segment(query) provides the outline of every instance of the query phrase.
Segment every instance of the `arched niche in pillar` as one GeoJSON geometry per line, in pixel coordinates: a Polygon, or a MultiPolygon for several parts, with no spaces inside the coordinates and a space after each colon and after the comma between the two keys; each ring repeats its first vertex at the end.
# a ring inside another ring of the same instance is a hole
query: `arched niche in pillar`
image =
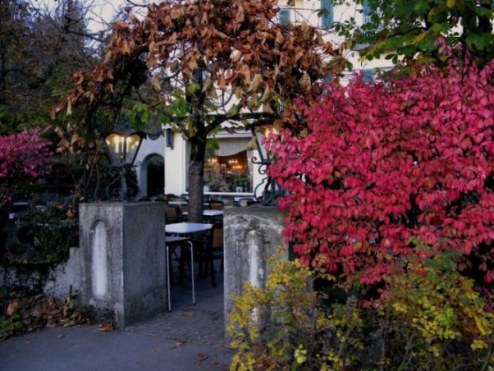
{"type": "Polygon", "coordinates": [[[105,299],[109,291],[108,282],[109,282],[108,277],[108,234],[105,222],[99,221],[95,225],[93,237],[93,242],[91,246],[93,250],[91,256],[92,256],[91,263],[92,287],[92,293],[95,298],[100,299],[105,299]]]}

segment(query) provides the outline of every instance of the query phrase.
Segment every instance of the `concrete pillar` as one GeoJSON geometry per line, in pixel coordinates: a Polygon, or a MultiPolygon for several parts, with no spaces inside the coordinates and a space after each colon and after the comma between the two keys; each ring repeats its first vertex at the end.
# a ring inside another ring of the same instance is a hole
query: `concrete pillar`
{"type": "Polygon", "coordinates": [[[149,317],[166,308],[166,279],[164,245],[165,212],[163,203],[147,202],[132,203],[126,202],[80,204],[80,245],[82,256],[82,268],[81,297],[82,305],[91,305],[99,309],[109,309],[113,311],[117,326],[121,328],[135,321],[149,317]]]}
{"type": "Polygon", "coordinates": [[[269,272],[268,257],[277,256],[281,259],[288,259],[288,249],[281,236],[281,231],[283,227],[283,213],[276,207],[253,206],[251,207],[235,207],[225,208],[224,217],[224,285],[225,321],[232,309],[231,294],[241,294],[245,282],[249,282],[258,287],[264,287],[267,276],[269,272]]]}

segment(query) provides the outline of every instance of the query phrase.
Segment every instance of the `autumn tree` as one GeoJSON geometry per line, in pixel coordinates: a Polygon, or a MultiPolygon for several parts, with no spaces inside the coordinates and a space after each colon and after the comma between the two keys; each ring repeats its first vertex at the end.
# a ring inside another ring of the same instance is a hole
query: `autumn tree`
{"type": "Polygon", "coordinates": [[[229,2],[221,0],[176,2],[170,1],[149,5],[145,16],[141,19],[131,14],[129,21],[114,24],[112,37],[107,50],[105,60],[89,70],[76,74],[75,90],[68,97],[64,108],[70,112],[75,105],[83,106],[88,114],[82,124],[87,128],[91,127],[95,112],[104,104],[113,104],[116,111],[120,110],[125,98],[131,96],[132,92],[154,112],[158,112],[163,123],[170,125],[190,143],[189,181],[190,213],[191,220],[202,220],[204,163],[207,138],[224,123],[269,122],[296,122],[295,114],[286,108],[291,100],[300,95],[308,97],[317,96],[321,91],[316,82],[329,73],[322,54],[331,55],[332,45],[324,42],[317,29],[306,24],[282,26],[277,23],[277,2],[269,0],[237,0],[229,2]]]}
{"type": "Polygon", "coordinates": [[[420,0],[357,0],[353,2],[363,8],[368,15],[368,22],[357,28],[354,18],[336,25],[336,30],[352,41],[354,46],[359,45],[362,54],[368,58],[377,58],[381,56],[386,56],[397,61],[400,56],[409,59],[418,59],[426,63],[433,61],[437,64],[442,62],[436,44],[437,38],[445,38],[451,46],[460,46],[464,54],[468,51],[476,56],[478,62],[482,65],[494,57],[494,37],[492,25],[493,15],[493,0],[483,0],[477,1],[463,0],[428,1],[420,0]]]}
{"type": "Polygon", "coordinates": [[[444,69],[433,66],[423,66],[411,75],[368,86],[359,78],[347,87],[331,87],[316,106],[303,105],[308,130],[305,136],[297,137],[285,130],[271,137],[271,148],[277,159],[269,170],[287,192],[279,204],[287,213],[287,225],[282,234],[292,243],[301,261],[313,267],[344,275],[349,281],[353,278],[367,285],[381,284],[385,278],[399,274],[402,264],[413,259],[424,260],[450,250],[461,255],[460,271],[475,278],[478,285],[492,291],[494,279],[494,143],[493,139],[494,113],[493,62],[479,70],[472,62],[468,70],[451,60],[444,69]]]}

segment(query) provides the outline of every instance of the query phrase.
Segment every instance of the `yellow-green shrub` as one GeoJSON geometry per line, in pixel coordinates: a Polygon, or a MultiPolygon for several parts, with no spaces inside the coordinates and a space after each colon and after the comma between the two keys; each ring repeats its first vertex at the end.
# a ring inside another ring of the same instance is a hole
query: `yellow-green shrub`
{"type": "Polygon", "coordinates": [[[355,299],[348,300],[346,305],[334,305],[331,313],[326,313],[320,302],[320,296],[312,290],[312,283],[315,276],[307,267],[298,262],[276,261],[273,269],[267,280],[265,289],[258,288],[246,283],[242,294],[233,298],[234,307],[230,315],[227,331],[232,338],[231,346],[237,350],[230,369],[238,370],[305,369],[319,368],[328,369],[339,368],[354,350],[361,349],[362,345],[353,333],[361,331],[362,323],[355,299]],[[331,344],[331,347],[322,347],[326,344],[331,344]]]}
{"type": "MultiPolygon", "coordinates": [[[[424,346],[420,353],[425,357],[429,355],[454,360],[450,352],[460,346],[465,348],[470,347],[472,351],[482,350],[492,352],[494,336],[494,313],[489,313],[486,309],[486,298],[482,298],[474,289],[473,280],[461,275],[458,271],[456,262],[458,255],[451,252],[446,252],[424,262],[414,259],[406,264],[406,273],[388,278],[390,290],[384,303],[399,322],[401,327],[407,327],[410,335],[423,341],[424,346]]],[[[479,352],[465,352],[465,356],[475,358],[479,352]]]]}
{"type": "MultiPolygon", "coordinates": [[[[363,307],[358,299],[348,294],[344,303],[337,303],[337,298],[313,291],[312,284],[315,279],[321,279],[321,275],[311,271],[299,262],[275,261],[273,269],[267,280],[265,290],[246,283],[243,294],[233,297],[234,308],[229,319],[228,332],[232,338],[232,347],[237,351],[231,366],[231,370],[341,370],[346,368],[372,370],[382,369],[421,370],[491,370],[494,363],[493,350],[494,314],[485,310],[487,299],[482,297],[473,289],[473,282],[456,271],[456,255],[446,253],[424,262],[412,261],[406,264],[406,274],[388,278],[389,293],[382,301],[363,307]]],[[[336,286],[335,281],[325,280],[326,286],[336,286]]]]}

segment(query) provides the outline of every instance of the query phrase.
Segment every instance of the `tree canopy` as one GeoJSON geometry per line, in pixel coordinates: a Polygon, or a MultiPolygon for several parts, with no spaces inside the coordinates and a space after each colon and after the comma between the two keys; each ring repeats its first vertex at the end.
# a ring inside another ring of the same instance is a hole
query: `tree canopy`
{"type": "Polygon", "coordinates": [[[288,102],[298,96],[315,97],[323,91],[316,82],[328,75],[330,69],[324,59],[334,59],[333,45],[325,42],[317,29],[306,24],[284,26],[277,23],[277,0],[238,0],[226,2],[222,0],[170,2],[149,5],[147,16],[140,18],[131,14],[129,21],[115,23],[104,61],[84,72],[75,74],[75,89],[68,97],[64,105],[57,107],[58,112],[65,109],[70,113],[74,105],[83,105],[87,113],[84,125],[90,125],[99,106],[108,105],[118,112],[121,108],[125,98],[132,96],[151,110],[159,113],[161,121],[179,131],[190,144],[189,187],[192,220],[202,218],[202,179],[207,136],[215,131],[222,124],[264,119],[281,125],[282,120],[296,124],[296,115],[289,108],[288,102]]]}
{"type": "Polygon", "coordinates": [[[343,24],[337,25],[336,29],[352,41],[354,46],[362,47],[362,54],[369,58],[376,58],[380,56],[386,56],[397,61],[399,55],[409,59],[418,59],[426,63],[433,61],[437,63],[442,63],[436,42],[440,38],[445,38],[451,46],[460,45],[464,53],[468,51],[476,56],[478,62],[482,65],[494,57],[494,36],[492,32],[493,8],[493,0],[441,0],[437,1],[419,0],[356,0],[355,3],[362,5],[369,15],[368,22],[357,28],[354,18],[343,24]]]}
{"type": "Polygon", "coordinates": [[[50,118],[50,107],[55,104],[68,92],[72,73],[83,68],[87,68],[94,59],[86,45],[84,34],[86,28],[83,15],[84,8],[79,1],[67,0],[60,3],[53,13],[47,13],[36,8],[26,1],[0,0],[0,132],[11,132],[27,127],[49,124],[50,118]]]}

